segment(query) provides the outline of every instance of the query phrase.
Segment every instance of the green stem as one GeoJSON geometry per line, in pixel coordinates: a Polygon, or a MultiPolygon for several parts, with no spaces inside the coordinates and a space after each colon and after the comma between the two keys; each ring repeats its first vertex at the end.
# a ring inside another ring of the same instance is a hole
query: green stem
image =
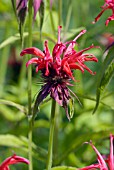
{"type": "MultiPolygon", "coordinates": [[[[19,94],[20,92],[23,93],[23,82],[26,76],[26,69],[25,64],[26,66],[27,59],[28,58],[24,57],[22,59],[22,64],[19,77],[19,86],[20,90],[19,94]]],[[[21,44],[23,50],[24,47],[24,36],[23,36],[25,24],[23,25],[20,24],[21,29],[20,27],[21,31],[21,44]]]]}
{"type": "Polygon", "coordinates": [[[53,146],[53,156],[54,160],[55,160],[58,154],[58,135],[59,129],[60,117],[59,112],[60,108],[58,104],[56,106],[56,110],[55,123],[54,133],[53,146]]]}
{"type": "Polygon", "coordinates": [[[58,25],[61,25],[62,19],[62,0],[58,0],[59,7],[57,8],[59,8],[58,13],[58,25]]]}
{"type": "Polygon", "coordinates": [[[55,27],[53,18],[51,6],[50,8],[50,1],[48,1],[49,7],[49,12],[51,24],[52,29],[54,36],[55,34],[55,27]]]}
{"type": "MultiPolygon", "coordinates": [[[[33,170],[32,155],[32,128],[33,130],[32,118],[31,103],[31,94],[32,96],[31,92],[32,76],[32,70],[30,65],[28,68],[28,115],[29,129],[28,136],[29,144],[28,142],[29,148],[28,146],[29,151],[28,154],[30,163],[29,166],[29,170],[33,170]]],[[[32,45],[32,21],[33,17],[32,12],[33,0],[29,0],[28,8],[29,18],[29,23],[28,30],[29,34],[28,38],[29,36],[28,41],[28,47],[31,47],[32,45]]],[[[32,56],[28,56],[28,61],[31,57],[32,56]]]]}
{"type": "MultiPolygon", "coordinates": [[[[28,10],[29,12],[29,28],[28,33],[29,31],[28,46],[31,47],[32,45],[32,21],[33,17],[32,14],[32,10],[33,0],[29,0],[28,10]]],[[[31,89],[32,75],[31,64],[28,68],[28,114],[31,115],[31,89]]],[[[29,55],[28,58],[28,60],[32,57],[29,55]]]]}
{"type": "Polygon", "coordinates": [[[32,116],[28,116],[29,127],[28,138],[29,139],[28,142],[28,147],[29,153],[28,154],[30,163],[29,166],[29,170],[33,170],[32,156],[32,135],[33,127],[32,116]]]}
{"type": "Polygon", "coordinates": [[[54,130],[55,118],[55,114],[56,102],[57,101],[53,100],[52,101],[51,115],[50,126],[49,141],[48,151],[47,166],[47,170],[51,170],[52,165],[53,151],[53,142],[54,130]]]}
{"type": "MultiPolygon", "coordinates": [[[[8,63],[7,65],[9,54],[8,56],[9,48],[10,47],[4,47],[2,51],[1,50],[0,63],[0,98],[2,96],[4,89],[3,91],[4,87],[4,85],[7,69],[8,63]]],[[[9,31],[9,29],[6,25],[6,29],[4,31],[4,38],[8,37],[9,31]]]]}

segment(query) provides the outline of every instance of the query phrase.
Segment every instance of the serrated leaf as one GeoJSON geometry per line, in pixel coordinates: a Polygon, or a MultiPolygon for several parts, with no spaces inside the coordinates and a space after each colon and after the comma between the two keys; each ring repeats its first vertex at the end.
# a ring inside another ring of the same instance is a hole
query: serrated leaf
{"type": "Polygon", "coordinates": [[[76,170],[78,168],[74,167],[63,166],[59,166],[57,167],[51,168],[51,170],[76,170]]]}
{"type": "Polygon", "coordinates": [[[96,103],[95,107],[93,111],[93,113],[95,113],[98,107],[100,102],[100,98],[102,93],[105,89],[105,88],[108,84],[112,78],[114,73],[114,52],[113,48],[111,49],[110,50],[108,55],[107,55],[105,60],[104,60],[102,68],[100,72],[101,72],[100,76],[99,77],[97,89],[96,96],[96,103]]]}
{"type": "Polygon", "coordinates": [[[102,92],[106,86],[110,81],[113,76],[114,72],[114,61],[112,61],[106,70],[104,74],[103,79],[101,83],[101,87],[100,88],[102,92]]]}

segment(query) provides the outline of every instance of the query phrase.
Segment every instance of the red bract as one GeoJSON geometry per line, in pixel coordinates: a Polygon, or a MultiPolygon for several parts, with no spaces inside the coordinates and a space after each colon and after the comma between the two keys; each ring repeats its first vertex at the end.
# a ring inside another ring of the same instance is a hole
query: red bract
{"type": "Polygon", "coordinates": [[[68,110],[67,105],[71,97],[66,86],[70,84],[69,81],[72,80],[70,79],[75,80],[74,76],[73,75],[73,70],[80,70],[83,74],[85,69],[91,74],[93,75],[96,73],[91,70],[85,65],[85,62],[92,61],[97,62],[98,60],[93,54],[85,53],[83,53],[87,51],[90,49],[94,48],[98,48],[98,46],[91,45],[91,46],[82,50],[78,52],[74,49],[75,44],[77,39],[86,32],[86,30],[82,30],[79,34],[73,41],[62,43],[60,39],[60,32],[62,27],[60,25],[58,28],[58,41],[55,45],[52,52],[52,56],[51,54],[48,47],[48,43],[49,42],[45,41],[44,46],[44,50],[43,52],[35,47],[27,48],[22,51],[20,55],[22,56],[26,54],[31,54],[37,56],[29,60],[26,65],[27,67],[31,64],[35,64],[36,70],[37,73],[41,69],[43,80],[44,78],[45,84],[42,88],[40,96],[38,99],[39,100],[39,104],[48,94],[62,106],[65,108],[68,118],[68,110]]]}
{"type": "Polygon", "coordinates": [[[95,19],[95,22],[92,23],[94,23],[98,21],[103,13],[108,9],[111,9],[112,11],[112,15],[109,17],[108,18],[105,23],[106,27],[110,21],[114,20],[114,0],[105,0],[105,4],[101,7],[102,9],[102,10],[95,19]]]}
{"type": "Polygon", "coordinates": [[[1,165],[0,166],[0,170],[10,170],[9,167],[9,165],[20,163],[30,164],[28,163],[30,162],[26,159],[22,157],[18,156],[14,154],[13,156],[9,157],[3,161],[1,165]]]}
{"type": "Polygon", "coordinates": [[[105,156],[102,156],[96,148],[92,143],[91,141],[90,144],[94,150],[96,152],[97,156],[98,163],[94,164],[91,165],[80,169],[78,170],[91,170],[95,168],[102,170],[114,170],[114,160],[113,147],[113,143],[114,137],[111,133],[110,138],[110,153],[108,157],[109,158],[104,159],[105,156]]]}

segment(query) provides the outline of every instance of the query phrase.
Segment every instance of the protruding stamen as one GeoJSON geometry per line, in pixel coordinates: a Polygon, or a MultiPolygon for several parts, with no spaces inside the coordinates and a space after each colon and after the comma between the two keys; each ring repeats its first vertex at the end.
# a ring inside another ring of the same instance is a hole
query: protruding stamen
{"type": "Polygon", "coordinates": [[[58,26],[58,45],[61,41],[60,40],[60,34],[62,26],[58,26]]]}
{"type": "Polygon", "coordinates": [[[86,30],[81,30],[81,31],[78,36],[77,35],[73,41],[75,41],[82,35],[86,33],[86,30]]]}

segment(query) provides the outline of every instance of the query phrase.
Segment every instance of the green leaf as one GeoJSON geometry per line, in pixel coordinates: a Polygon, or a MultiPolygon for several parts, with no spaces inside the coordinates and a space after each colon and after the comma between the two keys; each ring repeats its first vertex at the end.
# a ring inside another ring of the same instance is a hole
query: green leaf
{"type": "MultiPolygon", "coordinates": [[[[14,43],[18,40],[20,40],[20,35],[18,33],[16,34],[15,35],[10,37],[3,41],[0,45],[0,49],[1,49],[7,45],[14,43]]],[[[25,32],[23,36],[26,37],[28,36],[28,32],[26,32],[26,34],[25,32]]]]}
{"type": "MultiPolygon", "coordinates": [[[[0,45],[0,49],[4,48],[6,45],[12,44],[19,40],[20,40],[20,36],[18,32],[16,35],[15,33],[15,35],[10,37],[3,41],[0,45]]],[[[42,35],[45,39],[46,38],[54,43],[56,42],[56,41],[53,35],[52,34],[48,34],[44,32],[43,31],[42,35]]],[[[39,32],[33,32],[33,36],[34,34],[36,39],[37,36],[38,38],[40,34],[39,32]]],[[[29,37],[28,36],[28,32],[24,32],[23,34],[23,38],[29,37]]]]}
{"type": "Polygon", "coordinates": [[[0,99],[0,104],[3,104],[15,107],[16,108],[22,112],[26,114],[27,112],[26,108],[23,106],[14,102],[7,100],[0,99]]]}
{"type": "Polygon", "coordinates": [[[63,166],[59,166],[57,167],[51,168],[51,170],[76,170],[78,168],[74,167],[63,166]]]}
{"type": "Polygon", "coordinates": [[[95,142],[95,140],[98,140],[100,136],[102,140],[104,137],[109,137],[111,131],[112,133],[114,132],[114,128],[111,128],[106,131],[92,132],[90,132],[78,135],[69,145],[65,151],[61,153],[62,154],[58,156],[54,161],[54,165],[57,165],[62,163],[67,157],[71,152],[75,152],[76,149],[80,147],[83,143],[91,140],[95,142]]]}
{"type": "Polygon", "coordinates": [[[108,64],[108,67],[105,72],[102,80],[100,90],[103,91],[108,83],[109,83],[113,76],[114,72],[114,62],[113,60],[110,64],[109,66],[108,64]]]}
{"type": "Polygon", "coordinates": [[[20,148],[20,146],[24,146],[25,144],[25,142],[24,142],[19,138],[13,135],[8,134],[6,135],[0,135],[0,145],[2,146],[13,147],[20,148]]]}
{"type": "Polygon", "coordinates": [[[22,112],[14,110],[11,109],[13,108],[10,108],[5,105],[1,105],[0,108],[0,114],[2,114],[6,120],[7,119],[9,121],[13,122],[23,120],[21,119],[25,118],[25,116],[22,112]]]}
{"type": "Polygon", "coordinates": [[[99,77],[97,89],[96,96],[96,103],[95,107],[93,111],[93,113],[95,113],[99,105],[100,101],[101,94],[102,94],[105,89],[105,88],[108,84],[112,78],[114,74],[114,58],[113,60],[114,56],[114,52],[113,47],[109,52],[109,53],[106,57],[106,58],[103,63],[103,65],[100,72],[101,73],[99,77]]]}
{"type": "Polygon", "coordinates": [[[16,1],[15,0],[11,0],[13,9],[16,16],[17,16],[16,11],[16,1]]]}
{"type": "MultiPolygon", "coordinates": [[[[14,136],[16,135],[6,134],[8,135],[4,134],[6,135],[0,135],[0,146],[4,146],[9,147],[18,148],[25,151],[26,152],[28,152],[28,140],[27,138],[23,136],[19,137],[14,136]]],[[[46,161],[47,153],[48,152],[44,149],[38,146],[37,146],[33,143],[32,142],[33,152],[33,156],[37,159],[42,161],[46,161]]]]}

